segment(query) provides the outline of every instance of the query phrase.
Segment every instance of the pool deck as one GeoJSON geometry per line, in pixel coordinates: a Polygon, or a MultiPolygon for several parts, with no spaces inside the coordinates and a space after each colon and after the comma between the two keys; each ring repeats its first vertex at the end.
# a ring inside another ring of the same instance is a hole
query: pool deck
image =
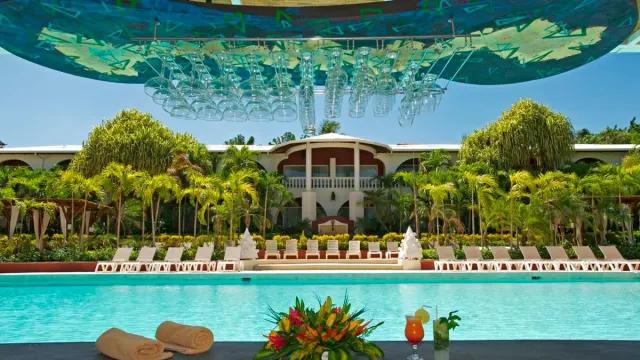
{"type": "MultiPolygon", "coordinates": [[[[609,360],[626,359],[640,359],[640,341],[458,341],[451,344],[451,359],[460,360],[490,359],[495,360],[518,360],[522,359],[567,360],[573,359],[588,360],[605,359],[609,360]]],[[[7,360],[30,360],[34,359],[63,360],[90,359],[103,360],[108,358],[97,353],[93,343],[42,343],[38,344],[0,344],[0,359],[7,360]]],[[[202,360],[206,359],[227,360],[250,360],[262,344],[253,342],[249,343],[239,342],[221,342],[215,344],[212,350],[208,353],[196,356],[175,355],[174,359],[185,359],[202,360]]],[[[409,352],[409,345],[404,342],[378,342],[385,352],[385,359],[405,359],[409,352]]],[[[431,342],[425,342],[421,347],[421,353],[425,360],[433,359],[431,342]]]]}

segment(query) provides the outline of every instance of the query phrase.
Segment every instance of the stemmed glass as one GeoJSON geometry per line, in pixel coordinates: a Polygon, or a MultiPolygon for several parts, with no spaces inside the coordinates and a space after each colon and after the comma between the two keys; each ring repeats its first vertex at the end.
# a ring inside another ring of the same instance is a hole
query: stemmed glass
{"type": "Polygon", "coordinates": [[[288,62],[288,55],[283,51],[274,53],[274,64],[275,74],[272,80],[272,88],[271,92],[272,100],[272,113],[274,120],[282,122],[289,122],[297,120],[297,109],[295,85],[291,79],[291,75],[287,72],[288,62]]]}
{"type": "Polygon", "coordinates": [[[300,85],[298,91],[298,98],[299,118],[303,129],[303,133],[307,136],[311,136],[315,135],[315,103],[314,84],[315,80],[314,76],[313,59],[313,53],[306,51],[301,54],[301,61],[300,65],[301,77],[300,85]]]}
{"type": "Polygon", "coordinates": [[[342,67],[343,58],[342,57],[343,53],[341,48],[334,48],[329,52],[328,67],[326,76],[325,91],[325,108],[324,115],[326,119],[333,119],[341,117],[342,101],[346,85],[348,80],[348,76],[346,72],[342,67]]]}
{"type": "Polygon", "coordinates": [[[370,49],[366,47],[361,47],[356,52],[354,71],[354,75],[352,79],[351,90],[351,95],[349,99],[349,116],[353,118],[362,118],[365,114],[368,101],[373,88],[374,78],[372,71],[368,64],[370,49]]]}
{"type": "Polygon", "coordinates": [[[423,340],[424,336],[424,330],[423,325],[421,319],[414,316],[406,316],[405,332],[405,336],[407,340],[412,346],[412,354],[405,359],[410,360],[424,360],[418,353],[418,347],[419,343],[423,340]]]}

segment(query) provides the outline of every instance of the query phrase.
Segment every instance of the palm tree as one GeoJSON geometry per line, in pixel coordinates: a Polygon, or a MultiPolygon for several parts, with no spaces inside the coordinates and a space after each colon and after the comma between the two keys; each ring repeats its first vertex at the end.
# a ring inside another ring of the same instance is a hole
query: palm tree
{"type": "Polygon", "coordinates": [[[173,190],[173,196],[178,206],[177,225],[178,235],[181,236],[182,234],[182,204],[183,200],[186,195],[185,189],[184,189],[180,186],[176,186],[173,190]]]}
{"type": "Polygon", "coordinates": [[[87,203],[88,203],[90,197],[95,197],[99,200],[102,200],[104,197],[104,191],[102,186],[101,179],[97,176],[90,178],[85,178],[83,177],[80,189],[81,193],[83,197],[83,206],[81,224],[81,228],[79,236],[79,241],[81,249],[83,248],[83,241],[84,235],[87,231],[88,224],[86,224],[87,203]]]}
{"type": "MultiPolygon", "coordinates": [[[[70,196],[71,202],[70,226],[71,228],[70,230],[73,235],[74,231],[75,205],[75,199],[79,196],[83,182],[85,179],[83,175],[78,172],[71,170],[66,170],[61,173],[59,182],[57,186],[57,189],[62,191],[70,196]]],[[[67,239],[67,231],[65,231],[65,242],[67,239]]]]}
{"type": "Polygon", "coordinates": [[[141,238],[143,242],[145,238],[146,218],[146,208],[151,206],[152,200],[147,193],[147,188],[150,184],[149,183],[151,176],[145,172],[141,172],[139,177],[135,181],[133,193],[141,202],[141,206],[140,210],[141,216],[141,238]]]}
{"type": "Polygon", "coordinates": [[[224,190],[223,195],[224,203],[228,210],[229,218],[229,241],[233,241],[234,223],[234,219],[238,214],[246,200],[250,200],[248,202],[252,207],[259,202],[257,192],[253,183],[257,175],[255,171],[247,170],[239,170],[241,171],[232,172],[227,176],[223,183],[224,190]]]}
{"type": "Polygon", "coordinates": [[[223,172],[228,173],[243,170],[253,170],[257,169],[258,165],[257,161],[259,157],[258,153],[250,150],[247,146],[238,147],[233,145],[228,147],[223,156],[222,168],[223,172]]]}
{"type": "Polygon", "coordinates": [[[455,185],[450,182],[442,184],[425,184],[420,187],[420,191],[427,193],[432,201],[432,209],[430,218],[435,219],[436,227],[436,233],[439,237],[440,229],[438,219],[445,219],[445,209],[444,202],[452,196],[456,191],[455,185]]]}
{"type": "Polygon", "coordinates": [[[448,153],[441,149],[437,149],[429,152],[425,152],[420,155],[420,167],[423,172],[428,173],[433,171],[438,172],[447,169],[450,165],[450,157],[448,153]]]}
{"type": "Polygon", "coordinates": [[[321,125],[320,128],[320,134],[336,133],[340,131],[341,125],[338,121],[330,120],[324,120],[321,125]]]}
{"type": "MultiPolygon", "coordinates": [[[[534,177],[527,171],[518,171],[509,175],[509,179],[510,187],[507,195],[509,211],[509,234],[513,239],[514,233],[514,225],[516,213],[516,203],[525,198],[529,198],[531,193],[534,192],[534,177]]],[[[518,247],[519,245],[519,241],[516,235],[516,241],[518,247]]]]}
{"type": "Polygon", "coordinates": [[[420,187],[427,183],[427,179],[426,175],[421,173],[415,172],[410,172],[402,171],[404,172],[399,172],[394,175],[394,178],[407,186],[411,189],[413,197],[413,215],[415,222],[416,233],[419,238],[420,235],[420,221],[418,213],[419,213],[419,201],[418,196],[420,187]]]}
{"type": "Polygon", "coordinates": [[[131,165],[125,165],[112,162],[101,172],[100,177],[102,180],[103,187],[110,193],[111,199],[115,202],[116,212],[116,245],[119,246],[122,219],[124,208],[123,208],[126,198],[134,191],[136,182],[141,175],[141,173],[134,171],[131,165]]]}
{"type": "Polygon", "coordinates": [[[174,188],[178,187],[177,181],[172,176],[165,174],[159,174],[147,179],[147,185],[144,190],[144,198],[148,200],[148,205],[150,206],[150,210],[152,230],[152,241],[155,246],[155,238],[159,212],[161,202],[169,200],[174,192],[174,188]]]}
{"type": "Polygon", "coordinates": [[[263,237],[265,239],[268,220],[268,210],[271,209],[270,202],[285,203],[291,200],[292,196],[288,189],[283,182],[283,177],[277,173],[271,172],[262,172],[258,179],[258,183],[264,193],[263,208],[261,231],[263,237]]]}
{"type": "Polygon", "coordinates": [[[255,141],[254,137],[252,136],[245,138],[245,136],[241,134],[239,134],[234,137],[230,139],[225,141],[224,144],[229,145],[253,145],[255,141]]]}

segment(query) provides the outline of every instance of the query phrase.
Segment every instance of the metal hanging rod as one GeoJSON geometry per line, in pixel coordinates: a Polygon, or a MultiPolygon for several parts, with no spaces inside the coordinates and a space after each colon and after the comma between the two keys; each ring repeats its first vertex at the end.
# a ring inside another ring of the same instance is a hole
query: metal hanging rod
{"type": "Polygon", "coordinates": [[[414,35],[392,36],[386,36],[338,37],[278,37],[274,38],[252,37],[242,38],[236,37],[230,38],[208,37],[158,37],[154,36],[150,37],[134,37],[130,40],[143,42],[156,41],[176,42],[180,41],[197,42],[219,41],[234,42],[270,42],[293,41],[350,41],[403,40],[429,40],[448,39],[463,38],[467,39],[480,37],[479,34],[448,35],[444,34],[439,35],[414,35]]]}

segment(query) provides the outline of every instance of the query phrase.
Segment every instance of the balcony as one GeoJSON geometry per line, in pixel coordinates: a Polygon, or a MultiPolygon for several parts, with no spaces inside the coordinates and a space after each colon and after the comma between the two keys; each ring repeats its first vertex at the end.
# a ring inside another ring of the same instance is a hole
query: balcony
{"type": "MultiPolygon", "coordinates": [[[[311,177],[311,185],[312,189],[355,189],[355,177],[311,177]]],[[[306,177],[289,177],[284,180],[284,184],[290,189],[304,189],[306,186],[306,177]]],[[[372,190],[382,186],[377,179],[372,177],[360,177],[360,190],[372,190]]]]}

